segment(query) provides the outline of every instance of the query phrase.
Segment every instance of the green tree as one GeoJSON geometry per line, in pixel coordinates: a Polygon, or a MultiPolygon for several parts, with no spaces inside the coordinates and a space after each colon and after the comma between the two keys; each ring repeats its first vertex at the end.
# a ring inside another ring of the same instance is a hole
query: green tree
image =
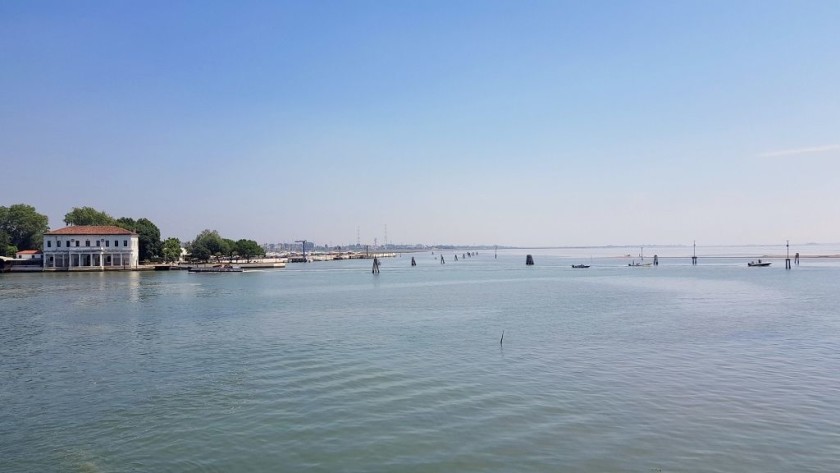
{"type": "Polygon", "coordinates": [[[11,244],[11,240],[8,234],[4,231],[0,231],[0,256],[14,257],[19,248],[11,244]]]}
{"type": "MultiPolygon", "coordinates": [[[[199,233],[190,246],[190,251],[195,255],[196,249],[206,249],[210,254],[218,259],[228,254],[227,244],[217,231],[207,229],[199,233]]],[[[205,261],[210,258],[209,257],[206,259],[201,259],[205,261]]]]}
{"type": "Polygon", "coordinates": [[[191,259],[196,261],[207,262],[213,254],[207,247],[200,243],[198,244],[192,243],[190,251],[191,259]]]}
{"type": "Polygon", "coordinates": [[[127,217],[121,217],[116,219],[114,224],[117,226],[128,230],[135,231],[136,222],[133,218],[127,217]]]}
{"type": "Polygon", "coordinates": [[[139,249],[139,257],[141,261],[146,261],[153,260],[161,256],[162,246],[160,239],[160,230],[154,223],[144,217],[136,220],[126,217],[121,217],[115,221],[115,224],[120,227],[134,232],[138,234],[139,249]]]}
{"type": "Polygon", "coordinates": [[[236,242],[230,239],[224,238],[225,251],[224,255],[232,262],[235,257],[237,260],[239,255],[237,251],[236,242]]]}
{"type": "Polygon", "coordinates": [[[164,261],[170,263],[175,262],[179,260],[181,255],[181,244],[178,238],[168,238],[163,242],[162,249],[162,254],[164,261]]]}
{"type": "MultiPolygon", "coordinates": [[[[8,239],[8,244],[4,246],[14,246],[20,249],[42,249],[43,235],[49,229],[48,224],[48,219],[45,215],[39,214],[33,206],[25,204],[15,204],[7,208],[0,206],[0,232],[5,233],[8,239]]],[[[8,253],[8,247],[4,251],[8,253]]]]}
{"type": "Polygon", "coordinates": [[[261,257],[265,255],[264,249],[254,240],[239,239],[236,243],[236,250],[239,256],[245,258],[249,262],[255,257],[259,256],[261,257]]]}
{"type": "Polygon", "coordinates": [[[101,226],[115,225],[116,223],[115,219],[106,213],[89,207],[83,207],[79,208],[75,207],[65,215],[64,219],[65,225],[78,225],[101,226]]]}

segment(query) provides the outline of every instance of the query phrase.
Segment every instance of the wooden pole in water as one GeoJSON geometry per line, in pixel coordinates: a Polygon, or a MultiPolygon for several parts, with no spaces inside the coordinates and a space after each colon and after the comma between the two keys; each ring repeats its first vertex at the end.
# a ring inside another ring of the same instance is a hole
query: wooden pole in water
{"type": "Polygon", "coordinates": [[[414,257],[412,257],[411,260],[411,267],[416,266],[416,262],[414,257]]]}
{"type": "Polygon", "coordinates": [[[504,344],[503,343],[504,333],[504,329],[500,340],[500,345],[504,344]]]}
{"type": "Polygon", "coordinates": [[[789,240],[786,240],[786,269],[789,270],[791,269],[791,263],[789,251],[789,240]]]}
{"type": "Polygon", "coordinates": [[[534,261],[532,255],[528,254],[527,256],[526,254],[526,265],[534,265],[534,261]]]}
{"type": "Polygon", "coordinates": [[[692,265],[697,265],[696,246],[696,239],[693,244],[694,249],[693,252],[692,261],[692,265]]]}

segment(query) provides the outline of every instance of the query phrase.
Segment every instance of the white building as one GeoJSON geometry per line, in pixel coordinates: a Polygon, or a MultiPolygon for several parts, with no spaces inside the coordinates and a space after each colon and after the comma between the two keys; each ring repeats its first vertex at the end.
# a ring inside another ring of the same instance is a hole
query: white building
{"type": "Polygon", "coordinates": [[[40,260],[43,254],[38,250],[23,250],[16,253],[16,259],[21,260],[40,260]]]}
{"type": "Polygon", "coordinates": [[[115,226],[70,226],[45,233],[43,243],[43,269],[90,270],[120,269],[137,268],[139,260],[139,242],[137,233],[115,226]]]}

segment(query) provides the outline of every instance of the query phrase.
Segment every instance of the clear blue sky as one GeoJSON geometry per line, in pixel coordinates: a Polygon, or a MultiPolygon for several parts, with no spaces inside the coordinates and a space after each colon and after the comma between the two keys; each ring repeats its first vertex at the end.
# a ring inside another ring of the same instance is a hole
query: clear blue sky
{"type": "Polygon", "coordinates": [[[391,242],[519,245],[704,244],[840,241],[840,1],[561,2],[483,1],[363,1],[235,2],[9,1],[0,3],[0,158],[3,164],[0,204],[31,203],[58,229],[71,207],[91,206],[116,216],[147,217],[161,228],[162,235],[190,239],[204,228],[217,229],[226,237],[272,242],[306,239],[334,245],[355,242],[357,226],[363,243],[382,242],[386,223],[391,242]]]}

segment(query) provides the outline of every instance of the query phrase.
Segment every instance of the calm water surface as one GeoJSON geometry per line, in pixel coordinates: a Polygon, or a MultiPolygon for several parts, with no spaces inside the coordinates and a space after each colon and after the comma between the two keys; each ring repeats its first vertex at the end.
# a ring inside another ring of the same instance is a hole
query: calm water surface
{"type": "Polygon", "coordinates": [[[356,472],[387,471],[750,472],[837,471],[840,457],[840,265],[828,260],[808,260],[790,272],[777,259],[771,268],[746,268],[745,260],[705,259],[695,268],[685,260],[664,260],[657,268],[628,268],[624,259],[598,256],[582,261],[585,249],[570,256],[561,252],[538,251],[536,267],[525,267],[523,254],[486,252],[456,263],[450,251],[443,266],[429,252],[416,255],[418,266],[411,269],[408,256],[384,260],[381,275],[370,275],[370,261],[318,263],[237,274],[189,274],[185,272],[0,275],[0,472],[162,472],[301,471],[356,472]],[[592,262],[589,270],[572,270],[570,263],[592,262]]]}

